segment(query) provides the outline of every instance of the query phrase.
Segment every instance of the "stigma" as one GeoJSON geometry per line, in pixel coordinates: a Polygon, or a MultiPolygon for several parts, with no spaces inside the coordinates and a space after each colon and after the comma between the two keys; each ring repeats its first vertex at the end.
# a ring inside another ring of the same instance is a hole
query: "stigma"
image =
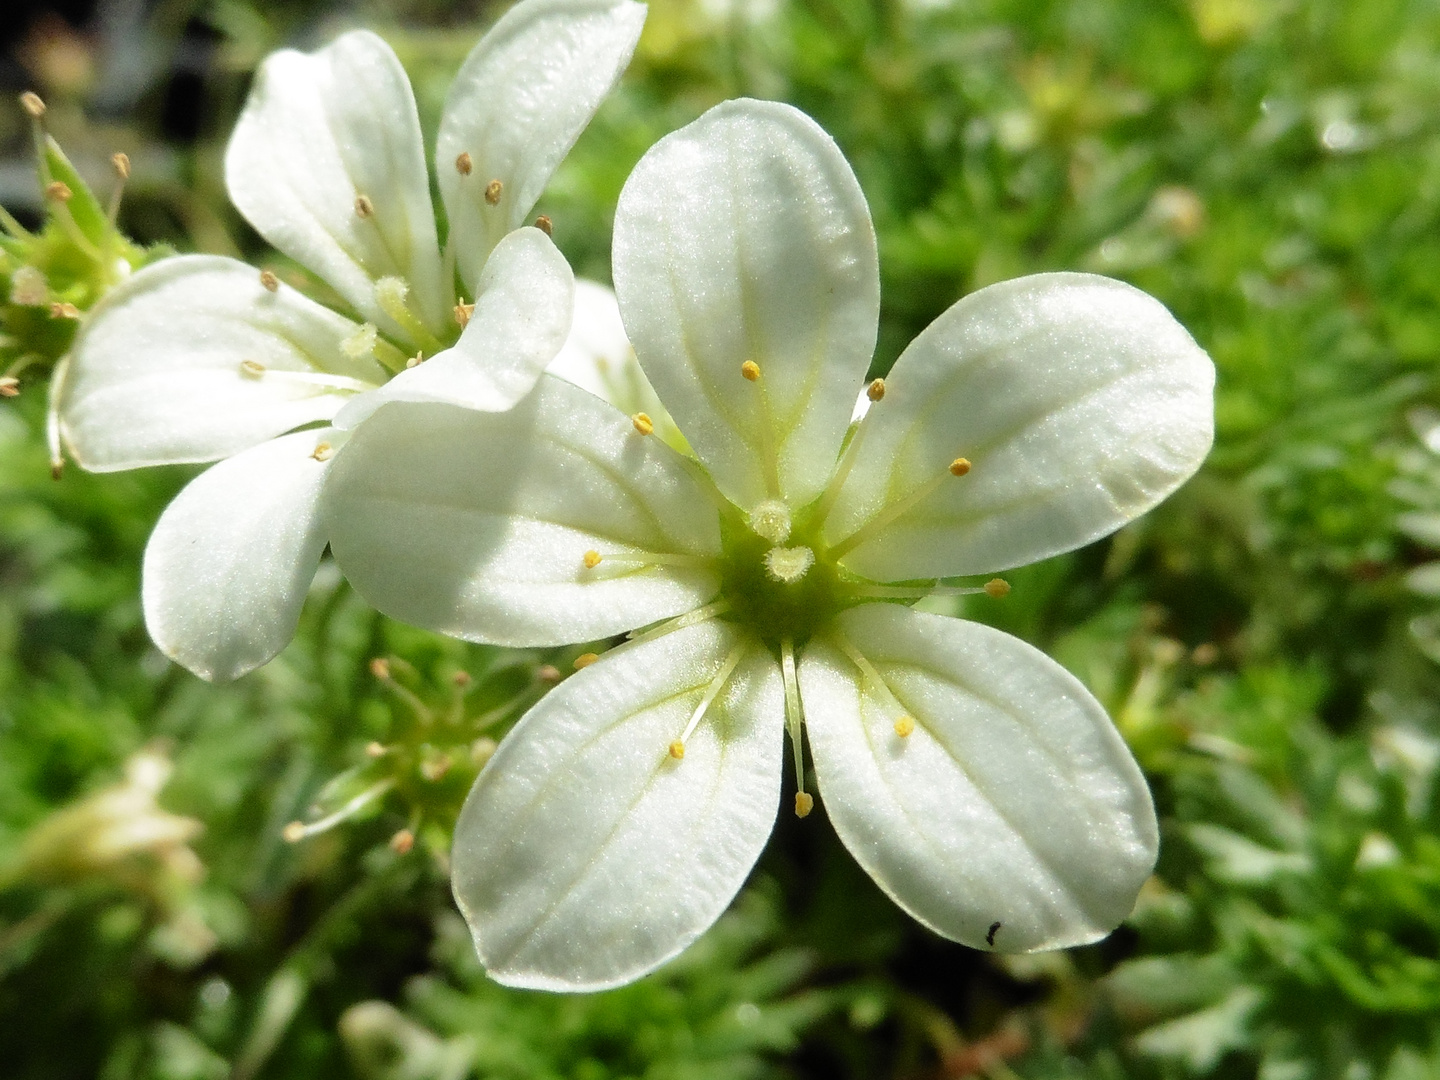
{"type": "Polygon", "coordinates": [[[789,538],[792,524],[791,515],[787,504],[780,499],[762,501],[753,507],[749,516],[750,527],[755,533],[774,544],[781,544],[789,538]]]}
{"type": "Polygon", "coordinates": [[[776,581],[787,584],[796,582],[803,578],[813,565],[815,560],[813,550],[806,546],[783,548],[777,546],[766,553],[764,561],[768,574],[776,581]]]}

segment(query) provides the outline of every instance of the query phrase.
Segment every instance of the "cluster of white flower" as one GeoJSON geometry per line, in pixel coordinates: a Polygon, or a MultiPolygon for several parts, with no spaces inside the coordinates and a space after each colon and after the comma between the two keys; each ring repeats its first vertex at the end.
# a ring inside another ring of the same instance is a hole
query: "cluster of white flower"
{"type": "Polygon", "coordinates": [[[750,100],[726,102],[653,146],[627,181],[616,212],[613,262],[617,299],[583,284],[572,333],[573,277],[543,230],[522,226],[548,177],[629,59],[645,13],[633,0],[522,0],[474,49],[449,96],[435,157],[450,233],[439,247],[414,101],[396,58],[376,36],[354,32],[310,57],[283,51],[266,61],[226,157],[231,197],[264,237],[327,282],[359,317],[339,315],[241,262],[200,256],[169,259],[117,288],[83,329],[59,403],[60,427],[76,460],[93,470],[224,458],[185,489],[163,516],[145,554],[145,614],[166,653],[207,678],[232,678],[270,659],[292,635],[308,582],[326,545],[357,591],[387,615],[477,642],[551,646],[635,633],[553,690],[520,721],[479,776],[454,835],[455,892],[489,973],[509,985],[575,990],[624,984],[678,953],[720,915],[750,872],[777,815],[788,731],[801,817],[809,813],[804,744],[836,833],[886,892],[926,927],[975,947],[1024,952],[1095,941],[1126,916],[1157,855],[1156,817],[1143,776],[1103,709],[1076,679],[1031,646],[982,624],[915,611],[912,601],[937,592],[1006,592],[1007,584],[951,585],[1083,546],[1153,507],[1193,473],[1211,446],[1213,366],[1159,302],[1113,279],[1046,273],[989,287],[960,300],[909,346],[885,380],[865,381],[878,329],[879,281],[875,234],[859,184],[833,140],[793,107],[750,100]]]}

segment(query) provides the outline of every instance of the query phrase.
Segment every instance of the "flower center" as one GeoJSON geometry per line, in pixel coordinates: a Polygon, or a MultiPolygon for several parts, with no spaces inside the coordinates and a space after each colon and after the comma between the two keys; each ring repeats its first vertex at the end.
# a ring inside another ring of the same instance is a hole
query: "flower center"
{"type": "Polygon", "coordinates": [[[846,606],[845,592],[833,560],[825,558],[823,546],[802,527],[792,527],[788,509],[779,501],[760,504],[751,514],[748,526],[731,521],[722,526],[721,599],[729,605],[725,618],[744,625],[776,653],[786,639],[801,647],[820,625],[846,606]]]}

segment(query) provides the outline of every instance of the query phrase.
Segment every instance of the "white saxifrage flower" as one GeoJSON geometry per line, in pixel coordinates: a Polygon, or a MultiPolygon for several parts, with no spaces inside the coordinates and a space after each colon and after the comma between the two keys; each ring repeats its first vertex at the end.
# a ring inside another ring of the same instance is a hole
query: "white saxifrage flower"
{"type": "Polygon", "coordinates": [[[885,381],[869,384],[869,412],[850,421],[877,335],[879,284],[874,230],[859,185],[833,140],[788,105],[742,101],[723,104],[651,148],[627,182],[616,215],[613,267],[621,312],[642,368],[695,454],[688,460],[651,435],[654,427],[551,375],[506,415],[407,402],[385,406],[341,451],[327,496],[335,555],[361,594],[390,615],[473,640],[520,646],[586,641],[658,624],[573,675],[524,716],[480,775],[458,823],[453,853],[455,891],[489,974],[508,985],[589,990],[630,981],[681,950],[723,912],[767,842],[782,787],[782,729],[788,729],[797,775],[796,813],[809,813],[800,740],[805,732],[830,821],[855,857],[898,904],[935,932],[980,948],[1027,952],[1095,941],[1126,916],[1157,855],[1157,825],[1145,780],[1102,707],[1071,674],[1024,642],[984,625],[912,610],[908,602],[933,592],[980,592],[940,580],[993,573],[1091,543],[1155,505],[1195,471],[1212,443],[1214,367],[1161,303],[1113,279],[1048,273],[988,287],[958,302],[909,346],[885,381]]]}
{"type": "Polygon", "coordinates": [[[326,539],[318,504],[331,457],[355,427],[386,400],[444,401],[480,410],[504,411],[528,393],[571,329],[574,276],[544,230],[523,225],[551,175],[627,64],[644,22],[645,7],[630,0],[522,0],[486,34],[467,57],[448,93],[436,143],[435,165],[450,232],[440,247],[418,114],[408,79],[391,48],[369,31],[349,32],[313,55],[284,50],[265,59],[226,153],[226,181],[233,202],[263,237],[326,282],[351,310],[339,314],[242,261],[203,255],[172,257],[138,273],[104,298],[78,336],[56,401],[59,436],[80,465],[94,471],[220,460],[185,488],[161,518],[146,549],[143,592],[147,627],[163,652],[206,679],[232,679],[269,660],[290,640],[326,539]]]}

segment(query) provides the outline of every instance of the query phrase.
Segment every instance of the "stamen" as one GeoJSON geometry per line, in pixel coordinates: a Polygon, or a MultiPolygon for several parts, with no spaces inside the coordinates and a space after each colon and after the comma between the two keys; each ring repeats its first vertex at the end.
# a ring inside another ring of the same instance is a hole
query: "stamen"
{"type": "Polygon", "coordinates": [[[678,739],[671,742],[668,749],[670,757],[678,761],[683,759],[685,755],[685,743],[678,739]]]}
{"type": "Polygon", "coordinates": [[[50,304],[50,316],[54,319],[79,319],[81,315],[80,311],[75,304],[67,302],[58,302],[50,304]]]}
{"type": "Polygon", "coordinates": [[[1008,595],[1011,591],[1011,587],[1009,583],[1003,579],[999,578],[995,578],[986,583],[983,589],[986,594],[995,599],[1000,599],[1008,595]]]}
{"type": "Polygon", "coordinates": [[[328,830],[353,816],[365,807],[388,792],[395,785],[395,780],[390,778],[382,781],[360,793],[333,813],[308,824],[296,821],[287,824],[282,831],[282,836],[288,843],[296,843],[306,838],[328,830]]]}
{"type": "Polygon", "coordinates": [[[322,441],[316,445],[311,455],[312,458],[318,462],[324,462],[329,460],[334,454],[334,448],[330,443],[322,441]]]}
{"type": "Polygon", "coordinates": [[[13,376],[10,375],[0,376],[0,396],[11,398],[15,397],[19,395],[19,380],[13,376]]]}
{"type": "Polygon", "coordinates": [[[69,201],[73,196],[72,190],[63,181],[55,180],[47,184],[45,188],[45,196],[49,199],[64,203],[69,201]]]}
{"type": "Polygon", "coordinates": [[[540,215],[535,219],[534,226],[539,229],[548,236],[553,236],[553,223],[551,217],[544,215],[540,215]]]}
{"type": "MultiPolygon", "coordinates": [[[[840,558],[930,495],[952,477],[963,477],[971,471],[971,461],[962,457],[957,457],[941,473],[919,487],[909,495],[883,508],[873,517],[849,535],[830,548],[830,555],[836,559],[840,558]]],[[[828,501],[830,490],[839,491],[833,479],[826,495],[828,501]]],[[[856,438],[852,440],[852,448],[861,433],[857,432],[856,438]]]]}
{"type": "Polygon", "coordinates": [[[674,553],[628,552],[608,552],[595,551],[586,553],[587,567],[593,569],[588,563],[588,556],[593,553],[596,558],[596,563],[603,562],[613,564],[620,564],[616,568],[626,574],[632,573],[647,566],[673,566],[689,568],[707,568],[713,566],[714,561],[711,557],[674,553]]]}
{"type": "Polygon", "coordinates": [[[274,293],[278,292],[280,283],[277,275],[269,269],[261,270],[259,277],[261,286],[269,292],[274,293]]]}
{"type": "Polygon", "coordinates": [[[599,565],[602,561],[602,557],[599,552],[592,550],[588,550],[583,557],[584,566],[588,569],[592,569],[599,565]]]}
{"type": "Polygon", "coordinates": [[[580,655],[574,660],[573,665],[574,669],[578,671],[595,663],[599,658],[598,654],[592,652],[588,652],[580,655]]]}
{"type": "Polygon", "coordinates": [[[117,178],[116,184],[112,192],[107,211],[107,218],[112,227],[116,222],[126,183],[130,176],[131,168],[129,156],[121,152],[117,152],[111,156],[111,164],[117,178]]]}
{"type": "Polygon", "coordinates": [[[840,632],[832,628],[831,633],[832,640],[860,670],[865,683],[865,687],[887,713],[895,717],[893,727],[896,734],[905,739],[914,732],[915,722],[912,716],[901,704],[873,664],[840,632]]]}
{"type": "Polygon", "coordinates": [[[749,647],[748,642],[741,642],[729,654],[716,675],[711,681],[679,739],[671,743],[669,749],[670,755],[678,760],[684,756],[684,744],[690,737],[708,709],[723,688],[729,677],[749,647]],[[677,743],[681,749],[679,755],[675,752],[677,743]]]}
{"type": "Polygon", "coordinates": [[[868,397],[871,402],[879,402],[885,395],[886,389],[886,385],[883,378],[875,378],[869,385],[866,392],[868,397]]]}
{"type": "Polygon", "coordinates": [[[375,384],[356,378],[309,371],[297,371],[285,369],[271,369],[257,361],[246,359],[238,364],[240,373],[244,378],[275,380],[320,387],[325,389],[361,393],[375,388],[375,384]]]}
{"type": "Polygon", "coordinates": [[[741,366],[741,373],[742,377],[751,382],[755,382],[759,381],[761,374],[760,368],[758,364],[752,360],[747,360],[741,366]]]}
{"type": "Polygon", "coordinates": [[[389,846],[397,855],[407,855],[413,848],[415,841],[414,832],[407,828],[399,830],[390,837],[389,846]]]}
{"type": "Polygon", "coordinates": [[[19,101],[23,109],[32,119],[39,120],[45,115],[46,105],[39,95],[30,90],[19,95],[19,101]]]}
{"type": "Polygon", "coordinates": [[[975,595],[989,592],[988,587],[982,586],[968,587],[943,586],[939,585],[916,586],[854,585],[851,590],[854,596],[878,599],[919,599],[931,596],[958,596],[975,595]]]}
{"type": "Polygon", "coordinates": [[[455,166],[458,173],[462,176],[466,176],[470,175],[473,169],[473,161],[471,155],[467,152],[461,152],[457,157],[455,161],[455,166]]]}
{"type": "Polygon", "coordinates": [[[753,507],[749,516],[750,527],[756,534],[777,545],[782,543],[789,538],[792,525],[791,515],[787,504],[782,500],[764,500],[753,507]]]}
{"type": "Polygon", "coordinates": [[[467,326],[473,314],[475,308],[475,304],[466,304],[462,302],[456,304],[453,310],[456,323],[463,329],[467,326]]]}
{"type": "Polygon", "coordinates": [[[261,378],[266,372],[266,367],[259,362],[249,359],[245,359],[240,362],[239,367],[241,375],[250,378],[261,378]]]}
{"type": "Polygon", "coordinates": [[[782,639],[781,650],[782,679],[784,687],[787,732],[791,743],[797,787],[795,810],[797,817],[804,818],[813,807],[813,799],[805,792],[802,735],[804,719],[796,672],[793,642],[789,637],[782,639]]]}
{"type": "Polygon", "coordinates": [[[374,287],[374,294],[377,305],[409,335],[413,343],[419,345],[422,353],[428,350],[433,353],[441,351],[443,347],[408,305],[410,286],[404,279],[394,276],[387,276],[376,280],[374,287]]]}
{"type": "Polygon", "coordinates": [[[632,423],[636,431],[643,436],[647,436],[653,433],[654,429],[654,424],[651,418],[645,412],[640,412],[631,417],[632,423]]]}
{"type": "Polygon", "coordinates": [[[67,353],[56,364],[52,371],[47,398],[46,429],[47,445],[50,457],[52,479],[58,481],[63,475],[64,460],[61,437],[60,410],[60,402],[62,398],[70,364],[70,357],[67,353]]]}
{"type": "Polygon", "coordinates": [[[496,206],[500,202],[503,189],[503,183],[498,179],[492,179],[487,185],[484,191],[484,200],[491,206],[496,206]]]}
{"type": "Polygon", "coordinates": [[[369,218],[374,215],[374,208],[372,200],[366,195],[361,194],[356,197],[354,204],[355,213],[362,219],[369,218]]]}
{"type": "Polygon", "coordinates": [[[897,735],[902,738],[907,738],[915,731],[915,723],[912,717],[907,714],[903,714],[894,722],[894,730],[897,735]]]}
{"type": "Polygon", "coordinates": [[[813,551],[807,545],[789,548],[774,547],[764,555],[764,563],[771,578],[779,582],[789,584],[801,580],[813,565],[815,560],[813,551]]]}

